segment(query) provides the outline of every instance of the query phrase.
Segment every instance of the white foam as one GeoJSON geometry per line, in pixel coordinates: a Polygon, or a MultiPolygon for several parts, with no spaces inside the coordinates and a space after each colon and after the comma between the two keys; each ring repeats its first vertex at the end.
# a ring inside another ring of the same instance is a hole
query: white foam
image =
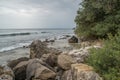
{"type": "Polygon", "coordinates": [[[31,42],[27,43],[21,43],[14,45],[2,48],[1,50],[0,48],[0,52],[8,51],[11,50],[21,47],[30,45],[31,42]]]}

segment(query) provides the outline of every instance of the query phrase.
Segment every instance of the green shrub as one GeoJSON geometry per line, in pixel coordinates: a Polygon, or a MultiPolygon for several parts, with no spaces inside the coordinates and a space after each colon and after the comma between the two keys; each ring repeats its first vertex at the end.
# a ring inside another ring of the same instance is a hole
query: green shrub
{"type": "Polygon", "coordinates": [[[110,35],[108,40],[105,40],[105,42],[103,48],[99,49],[91,49],[90,51],[90,55],[87,60],[87,63],[95,68],[96,71],[101,74],[101,75],[104,79],[105,80],[120,80],[120,31],[118,34],[113,37],[111,36],[110,35]]]}

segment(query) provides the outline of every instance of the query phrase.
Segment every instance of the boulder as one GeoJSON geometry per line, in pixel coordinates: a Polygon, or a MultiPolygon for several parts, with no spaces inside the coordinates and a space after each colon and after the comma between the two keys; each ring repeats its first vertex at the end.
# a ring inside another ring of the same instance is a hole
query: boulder
{"type": "Polygon", "coordinates": [[[37,59],[34,59],[30,60],[27,67],[26,74],[27,80],[32,80],[30,79],[35,80],[47,80],[51,79],[54,80],[54,79],[56,75],[56,74],[53,70],[48,67],[47,66],[49,65],[45,66],[41,64],[44,64],[40,61],[42,60],[37,59]]]}
{"type": "Polygon", "coordinates": [[[34,40],[30,46],[30,58],[33,58],[31,59],[36,58],[41,58],[43,54],[47,54],[52,53],[57,55],[61,53],[62,52],[54,48],[48,48],[46,44],[46,43],[39,41],[41,40],[36,40],[35,42],[34,40]]]}
{"type": "Polygon", "coordinates": [[[72,80],[102,80],[102,78],[96,73],[94,71],[92,67],[85,64],[72,64],[71,66],[72,80]]]}
{"type": "Polygon", "coordinates": [[[74,36],[73,36],[67,41],[70,43],[78,43],[78,38],[74,36]]]}
{"type": "Polygon", "coordinates": [[[71,64],[77,63],[76,62],[71,56],[63,54],[60,54],[58,57],[58,61],[57,62],[59,67],[60,67],[65,70],[67,70],[71,68],[71,64]]]}
{"type": "Polygon", "coordinates": [[[28,61],[23,61],[19,63],[13,68],[13,69],[15,76],[15,80],[25,80],[26,78],[26,70],[28,63],[28,61]]]}
{"type": "Polygon", "coordinates": [[[32,42],[30,46],[30,58],[33,58],[31,59],[36,58],[42,58],[40,57],[44,54],[50,53],[48,51],[47,45],[43,42],[40,41],[40,40],[36,40],[32,42]]]}
{"type": "Polygon", "coordinates": [[[23,61],[28,61],[30,59],[26,57],[21,57],[23,58],[19,58],[15,60],[13,60],[9,62],[8,63],[7,65],[12,69],[19,63],[23,61]]]}
{"type": "Polygon", "coordinates": [[[14,80],[14,74],[12,70],[12,69],[7,66],[0,66],[0,80],[14,80]]]}

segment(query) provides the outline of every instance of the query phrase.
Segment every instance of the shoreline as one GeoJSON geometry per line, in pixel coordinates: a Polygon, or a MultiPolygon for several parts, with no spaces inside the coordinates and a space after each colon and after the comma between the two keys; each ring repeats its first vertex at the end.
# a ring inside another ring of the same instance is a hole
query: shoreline
{"type": "MultiPolygon", "coordinates": [[[[19,48],[14,49],[2,52],[0,52],[0,58],[1,62],[0,60],[0,65],[2,65],[6,64],[10,61],[21,57],[29,57],[30,52],[30,48],[19,47],[19,48]]],[[[66,38],[66,39],[55,40],[55,42],[51,42],[47,43],[48,45],[46,46],[50,47],[55,48],[64,52],[70,52],[68,51],[73,50],[73,47],[68,43],[68,39],[70,38],[66,38]]]]}
{"type": "MultiPolygon", "coordinates": [[[[85,79],[89,79],[88,74],[93,80],[93,75],[98,78],[96,79],[102,80],[102,78],[94,71],[93,67],[88,65],[84,63],[85,59],[89,56],[89,54],[88,50],[91,48],[99,48],[99,46],[94,45],[92,46],[88,45],[84,47],[80,45],[82,44],[80,43],[75,44],[73,43],[71,44],[70,42],[71,38],[65,38],[67,39],[63,39],[52,41],[48,41],[46,42],[38,40],[33,41],[29,47],[29,48],[24,46],[24,47],[4,52],[2,53],[7,55],[3,55],[2,58],[3,59],[0,64],[1,66],[0,68],[2,73],[1,78],[5,78],[8,80],[31,80],[32,76],[35,80],[37,79],[52,80],[70,80],[74,79],[78,80],[76,76],[78,76],[82,78],[82,76],[81,74],[85,75],[85,79]],[[81,48],[76,49],[75,45],[77,45],[77,44],[81,46],[81,48]],[[34,75],[36,76],[33,77],[33,74],[34,75]],[[92,76],[91,74],[92,71],[92,76]],[[46,76],[41,76],[44,75],[46,76]],[[47,42],[47,46],[46,44],[47,42]],[[31,74],[32,72],[32,75],[31,74]],[[39,77],[36,77],[37,76],[39,77]]],[[[74,40],[76,39],[71,39],[74,40]]],[[[88,44],[87,42],[86,44],[88,44]]],[[[82,79],[84,80],[84,78],[82,79]]]]}

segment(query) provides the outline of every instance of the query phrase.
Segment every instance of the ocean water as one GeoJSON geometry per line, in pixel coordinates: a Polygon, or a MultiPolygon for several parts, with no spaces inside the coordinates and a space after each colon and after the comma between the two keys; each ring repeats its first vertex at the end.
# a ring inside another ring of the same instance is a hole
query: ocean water
{"type": "Polygon", "coordinates": [[[10,50],[17,48],[22,47],[25,45],[25,46],[30,44],[33,40],[37,40],[38,39],[44,41],[46,39],[54,39],[54,38],[58,39],[64,36],[65,35],[72,35],[74,34],[72,29],[0,29],[0,52],[2,52],[10,50]]]}

